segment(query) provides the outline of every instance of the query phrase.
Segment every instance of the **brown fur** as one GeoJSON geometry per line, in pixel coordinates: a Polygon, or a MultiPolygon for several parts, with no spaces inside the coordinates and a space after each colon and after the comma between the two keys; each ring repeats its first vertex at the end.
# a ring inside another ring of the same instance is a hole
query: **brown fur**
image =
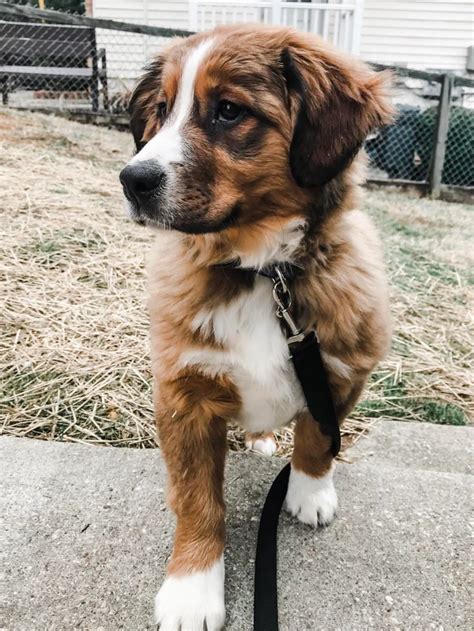
{"type": "MultiPolygon", "coordinates": [[[[387,350],[390,335],[386,288],[378,242],[370,221],[355,209],[359,201],[360,159],[351,162],[368,132],[390,119],[390,108],[384,94],[387,77],[371,72],[364,64],[342,56],[320,40],[288,29],[254,27],[218,28],[213,34],[217,42],[196,79],[196,115],[185,131],[196,158],[193,164],[182,167],[175,197],[186,211],[179,221],[203,222],[212,229],[238,208],[230,227],[206,234],[162,233],[149,266],[151,328],[157,423],[170,478],[170,503],[177,516],[177,532],[169,572],[180,573],[208,567],[223,552],[224,534],[223,468],[226,448],[225,423],[238,415],[241,395],[229,376],[204,376],[197,367],[183,369],[179,359],[185,350],[219,348],[211,330],[196,331],[192,321],[204,306],[210,312],[253,287],[253,277],[245,272],[212,267],[216,263],[252,253],[277,238],[285,223],[299,216],[306,222],[306,234],[295,256],[304,268],[304,276],[294,283],[296,314],[301,327],[317,329],[323,352],[331,356],[327,368],[340,422],[349,413],[361,392],[367,376],[387,350]],[[216,91],[220,98],[235,100],[251,109],[253,114],[223,136],[205,127],[206,112],[216,91]],[[350,376],[337,369],[337,359],[348,368],[350,376]]],[[[155,109],[164,98],[172,110],[184,57],[205,35],[176,41],[152,64],[131,98],[132,128],[138,145],[145,143],[161,128],[155,109]]],[[[328,441],[307,414],[302,414],[296,425],[293,466],[311,476],[321,476],[332,466],[328,441]]]]}
{"type": "Polygon", "coordinates": [[[312,418],[309,413],[302,413],[296,422],[294,438],[294,449],[292,459],[292,467],[314,477],[320,477],[324,475],[329,471],[332,462],[331,443],[330,439],[320,431],[319,426],[312,418]]]}
{"type": "Polygon", "coordinates": [[[170,479],[169,502],[177,517],[174,551],[169,566],[169,571],[176,574],[189,572],[190,567],[204,568],[219,558],[223,551],[224,531],[224,505],[222,490],[226,449],[226,421],[232,418],[238,408],[239,396],[227,378],[210,379],[201,375],[184,373],[177,379],[161,383],[156,389],[156,415],[161,446],[166,458],[170,479]]]}

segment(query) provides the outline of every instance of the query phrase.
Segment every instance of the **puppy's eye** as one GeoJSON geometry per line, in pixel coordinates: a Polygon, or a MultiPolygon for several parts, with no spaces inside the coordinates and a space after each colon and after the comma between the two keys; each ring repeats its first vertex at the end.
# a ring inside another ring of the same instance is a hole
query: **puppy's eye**
{"type": "Polygon", "coordinates": [[[218,104],[217,113],[217,120],[224,122],[235,122],[242,116],[244,111],[242,107],[230,101],[224,100],[218,104]]]}
{"type": "Polygon", "coordinates": [[[166,117],[167,111],[167,104],[164,100],[157,105],[157,111],[156,109],[157,117],[161,120],[162,120],[166,117]]]}

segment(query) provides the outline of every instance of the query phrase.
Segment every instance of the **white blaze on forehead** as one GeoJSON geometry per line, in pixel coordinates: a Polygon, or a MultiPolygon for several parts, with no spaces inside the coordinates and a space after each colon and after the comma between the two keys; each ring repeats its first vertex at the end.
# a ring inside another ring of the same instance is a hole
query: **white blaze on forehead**
{"type": "Polygon", "coordinates": [[[197,73],[213,43],[213,38],[206,40],[190,51],[185,62],[178,86],[177,94],[173,108],[168,118],[163,126],[159,131],[131,161],[131,163],[152,159],[158,160],[162,166],[166,166],[173,162],[181,162],[184,158],[184,141],[182,135],[182,129],[191,114],[194,100],[195,84],[197,73]]]}

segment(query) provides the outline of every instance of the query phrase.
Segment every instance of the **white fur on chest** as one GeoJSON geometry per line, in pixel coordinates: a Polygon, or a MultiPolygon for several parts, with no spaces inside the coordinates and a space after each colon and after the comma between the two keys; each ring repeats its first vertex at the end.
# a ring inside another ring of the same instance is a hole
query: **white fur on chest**
{"type": "Polygon", "coordinates": [[[269,279],[258,277],[252,290],[241,294],[237,299],[210,312],[204,310],[198,313],[193,322],[194,329],[213,332],[215,338],[226,350],[190,350],[185,352],[181,358],[183,365],[199,365],[202,370],[212,374],[224,373],[231,377],[238,389],[242,400],[241,414],[236,421],[249,431],[256,432],[274,429],[290,422],[305,405],[304,397],[289,357],[287,343],[275,314],[275,305],[272,295],[272,285],[269,279]]]}

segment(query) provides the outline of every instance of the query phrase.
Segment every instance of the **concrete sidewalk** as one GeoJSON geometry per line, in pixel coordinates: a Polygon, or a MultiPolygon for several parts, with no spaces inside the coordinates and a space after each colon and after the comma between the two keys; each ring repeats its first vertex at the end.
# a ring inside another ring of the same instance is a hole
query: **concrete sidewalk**
{"type": "MultiPolygon", "coordinates": [[[[340,500],[339,518],[328,529],[313,531],[284,514],[279,525],[281,631],[393,629],[473,629],[468,562],[472,559],[467,528],[472,499],[469,444],[473,436],[472,428],[384,422],[347,454],[354,464],[339,464],[335,478],[340,500]]],[[[4,579],[1,589],[0,630],[85,629],[99,631],[152,629],[152,600],[161,581],[172,542],[173,520],[164,503],[165,470],[159,451],[103,448],[6,438],[0,439],[1,526],[0,533],[1,566],[4,579]]],[[[227,468],[228,548],[226,557],[228,618],[227,630],[251,631],[253,560],[259,515],[268,486],[284,462],[251,454],[230,454],[227,468]]]]}

